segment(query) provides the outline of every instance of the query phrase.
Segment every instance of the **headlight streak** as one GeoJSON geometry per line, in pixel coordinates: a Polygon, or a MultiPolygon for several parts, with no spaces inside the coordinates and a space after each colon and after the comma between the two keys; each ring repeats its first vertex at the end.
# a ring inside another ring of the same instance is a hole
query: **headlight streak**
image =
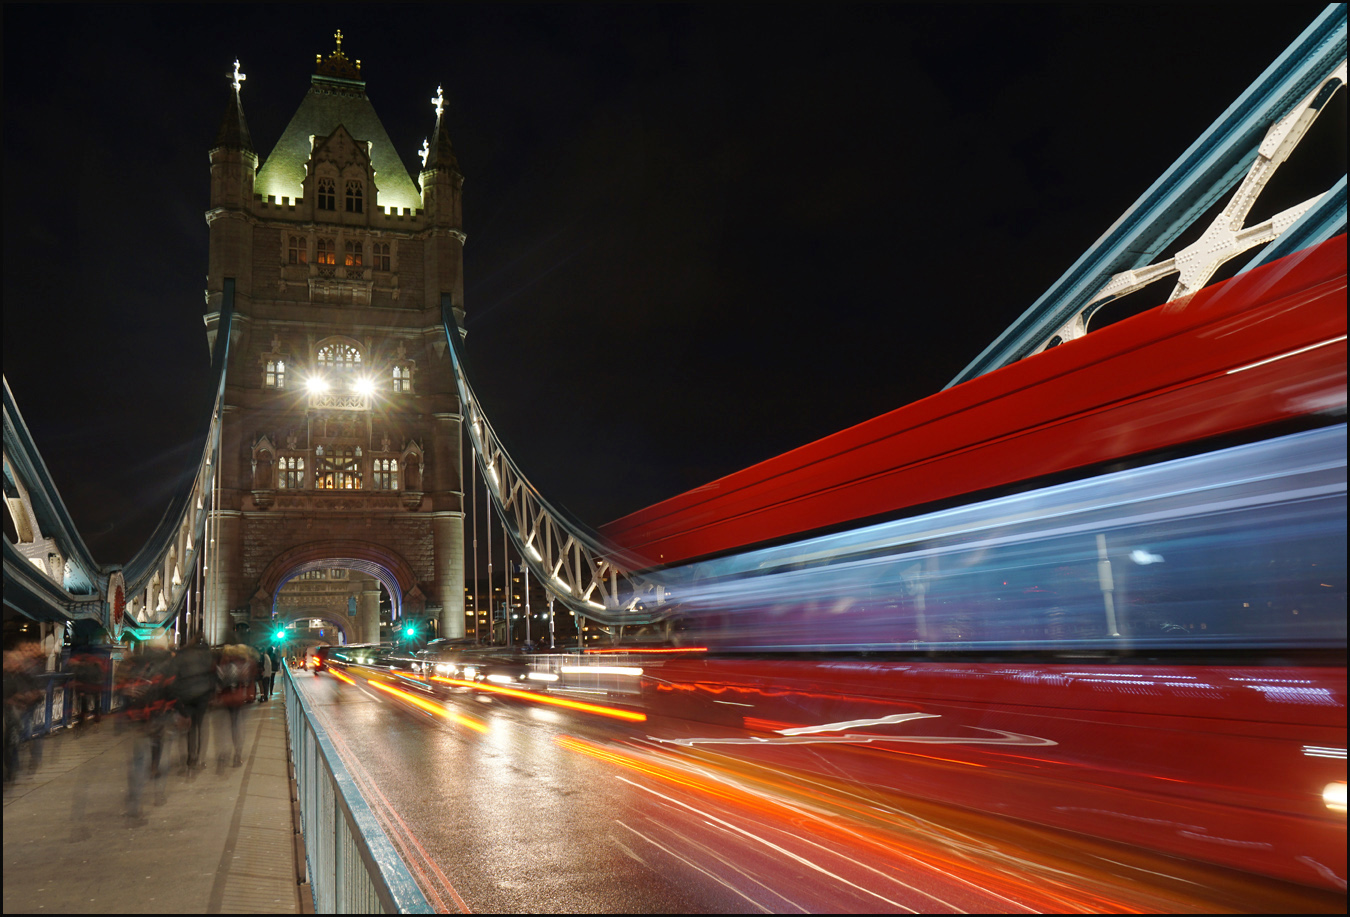
{"type": "Polygon", "coordinates": [[[604,665],[588,666],[576,666],[562,665],[559,670],[564,674],[608,674],[634,676],[640,676],[644,673],[642,668],[633,666],[608,666],[604,665]]]}
{"type": "Polygon", "coordinates": [[[637,655],[660,654],[674,654],[707,653],[707,647],[651,647],[643,648],[607,647],[598,647],[594,648],[585,648],[584,655],[618,654],[637,655]]]}
{"type": "Polygon", "coordinates": [[[454,686],[472,688],[477,690],[500,694],[528,701],[555,706],[632,722],[645,722],[647,718],[645,714],[633,711],[559,698],[516,689],[455,679],[433,676],[432,680],[454,686]]]}
{"type": "Polygon", "coordinates": [[[840,809],[859,819],[877,820],[878,814],[823,793],[774,779],[754,778],[778,795],[806,797],[811,807],[804,807],[743,787],[730,775],[707,776],[700,767],[695,773],[654,762],[563,734],[553,739],[560,747],[610,763],[749,811],[780,825],[797,825],[803,818],[811,820],[814,833],[866,846],[871,852],[895,857],[986,894],[995,896],[1014,907],[1033,912],[1062,911],[1119,912],[1131,909],[1125,903],[1078,888],[1056,892],[1030,884],[1020,873],[1010,875],[985,868],[959,856],[944,856],[931,849],[918,848],[859,823],[847,826],[840,823],[840,809]]]}

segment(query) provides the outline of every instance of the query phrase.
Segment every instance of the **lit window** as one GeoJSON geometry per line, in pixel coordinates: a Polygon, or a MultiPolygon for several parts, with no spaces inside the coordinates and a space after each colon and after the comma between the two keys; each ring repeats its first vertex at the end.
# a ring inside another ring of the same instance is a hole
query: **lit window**
{"type": "Polygon", "coordinates": [[[351,180],[346,183],[345,200],[345,208],[347,212],[355,213],[359,213],[363,212],[363,197],[361,184],[359,181],[351,180]]]}
{"type": "Polygon", "coordinates": [[[284,389],[285,385],[285,377],[286,367],[284,361],[269,361],[266,363],[265,384],[266,388],[284,389]]]}
{"type": "Polygon", "coordinates": [[[319,349],[317,356],[317,362],[320,369],[344,372],[350,372],[360,367],[361,363],[361,354],[355,347],[345,344],[331,344],[319,349]]]}
{"type": "Polygon", "coordinates": [[[376,243],[373,245],[374,265],[375,269],[381,271],[391,271],[390,247],[389,243],[376,243]]]}
{"type": "Polygon", "coordinates": [[[399,486],[398,481],[398,459],[374,459],[374,468],[375,488],[382,490],[397,490],[399,486]]]}
{"type": "Polygon", "coordinates": [[[318,180],[318,208],[321,210],[336,210],[336,200],[335,185],[332,179],[327,178],[323,178],[318,180]]]}
{"type": "Polygon", "coordinates": [[[398,392],[410,392],[412,387],[412,373],[409,367],[395,366],[393,369],[393,391],[398,392]]]}
{"type": "Polygon", "coordinates": [[[363,248],[363,243],[359,241],[347,241],[345,244],[345,266],[350,267],[360,267],[362,264],[363,248]]]}
{"type": "Polygon", "coordinates": [[[321,489],[361,489],[360,451],[349,447],[332,447],[326,455],[321,453],[316,470],[315,487],[321,489]]]}
{"type": "Polygon", "coordinates": [[[280,473],[278,483],[279,488],[286,489],[302,489],[304,485],[304,459],[300,457],[289,457],[283,456],[279,462],[280,473]]]}
{"type": "Polygon", "coordinates": [[[307,241],[304,237],[298,236],[289,236],[288,262],[291,264],[306,264],[308,259],[307,245],[307,241]]]}
{"type": "Polygon", "coordinates": [[[336,265],[336,247],[335,240],[320,238],[317,242],[316,262],[319,264],[336,265]]]}

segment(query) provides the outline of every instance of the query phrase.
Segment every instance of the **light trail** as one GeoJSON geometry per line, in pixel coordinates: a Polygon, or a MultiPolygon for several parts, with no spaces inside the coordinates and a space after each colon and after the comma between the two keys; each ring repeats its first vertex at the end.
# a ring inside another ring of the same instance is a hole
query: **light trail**
{"type": "MultiPolygon", "coordinates": [[[[1052,890],[1038,886],[1026,879],[920,847],[901,838],[896,831],[866,826],[878,816],[830,796],[779,780],[760,780],[772,787],[777,797],[735,785],[733,773],[721,768],[712,768],[723,772],[718,779],[640,758],[629,753],[569,736],[557,736],[554,741],[559,746],[736,806],[799,833],[802,817],[811,820],[814,833],[891,860],[899,859],[1025,910],[1038,911],[1136,912],[1129,904],[1082,888],[1052,890]],[[806,797],[810,809],[789,802],[789,796],[806,797]],[[848,815],[863,817],[857,822],[848,815]]],[[[922,895],[933,897],[919,889],[907,886],[922,895]]]]}
{"type": "Polygon", "coordinates": [[[647,718],[645,714],[633,711],[548,696],[521,690],[438,676],[433,676],[431,680],[451,685],[495,693],[537,703],[555,706],[632,722],[645,722],[647,718]]]}
{"type": "Polygon", "coordinates": [[[440,705],[404,691],[371,679],[367,679],[367,684],[408,702],[434,715],[449,719],[463,726],[481,733],[487,732],[487,725],[468,717],[450,710],[440,705]]]}
{"type": "MultiPolygon", "coordinates": [[[[418,859],[432,870],[442,886],[454,900],[462,913],[472,913],[471,909],[435,860],[378,786],[374,779],[361,763],[360,759],[342,737],[328,713],[320,709],[315,713],[322,718],[331,740],[363,796],[377,800],[380,805],[371,804],[371,810],[392,842],[399,848],[403,860],[421,879],[420,888],[434,900],[438,912],[446,913],[450,910],[437,890],[436,883],[419,864],[418,859]]],[[[356,686],[354,680],[344,677],[347,682],[356,686]]]]}

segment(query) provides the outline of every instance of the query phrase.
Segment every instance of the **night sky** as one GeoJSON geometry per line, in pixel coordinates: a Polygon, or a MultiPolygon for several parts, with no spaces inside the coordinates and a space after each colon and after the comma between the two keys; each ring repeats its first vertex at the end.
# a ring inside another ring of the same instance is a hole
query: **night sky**
{"type": "Polygon", "coordinates": [[[339,27],[345,53],[362,61],[367,93],[415,181],[419,146],[435,124],[430,98],[441,83],[464,183],[467,343],[471,379],[507,449],[547,497],[593,526],[938,391],[1044,291],[1320,12],[1321,5],[1064,7],[427,5],[85,7],[4,5],[4,372],[70,511],[99,562],[124,562],[148,538],[176,484],[196,470],[212,388],[202,316],[207,257],[208,153],[225,108],[234,59],[247,76],[241,95],[255,148],[264,159],[303,98],[317,53],[328,55],[339,27]]]}

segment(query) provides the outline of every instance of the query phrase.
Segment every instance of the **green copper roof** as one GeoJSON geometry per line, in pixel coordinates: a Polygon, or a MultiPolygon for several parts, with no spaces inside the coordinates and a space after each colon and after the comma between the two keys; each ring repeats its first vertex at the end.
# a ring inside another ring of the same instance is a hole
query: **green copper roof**
{"type": "Polygon", "coordinates": [[[311,87],[280,139],[257,173],[254,190],[265,198],[273,194],[278,201],[284,196],[293,199],[302,196],[302,183],[306,175],[305,165],[311,153],[311,136],[327,137],[341,124],[358,140],[371,142],[371,157],[376,173],[375,180],[378,191],[377,205],[401,209],[421,207],[421,195],[408,173],[364,91],[364,83],[356,80],[341,80],[315,75],[311,80],[311,87]]]}

